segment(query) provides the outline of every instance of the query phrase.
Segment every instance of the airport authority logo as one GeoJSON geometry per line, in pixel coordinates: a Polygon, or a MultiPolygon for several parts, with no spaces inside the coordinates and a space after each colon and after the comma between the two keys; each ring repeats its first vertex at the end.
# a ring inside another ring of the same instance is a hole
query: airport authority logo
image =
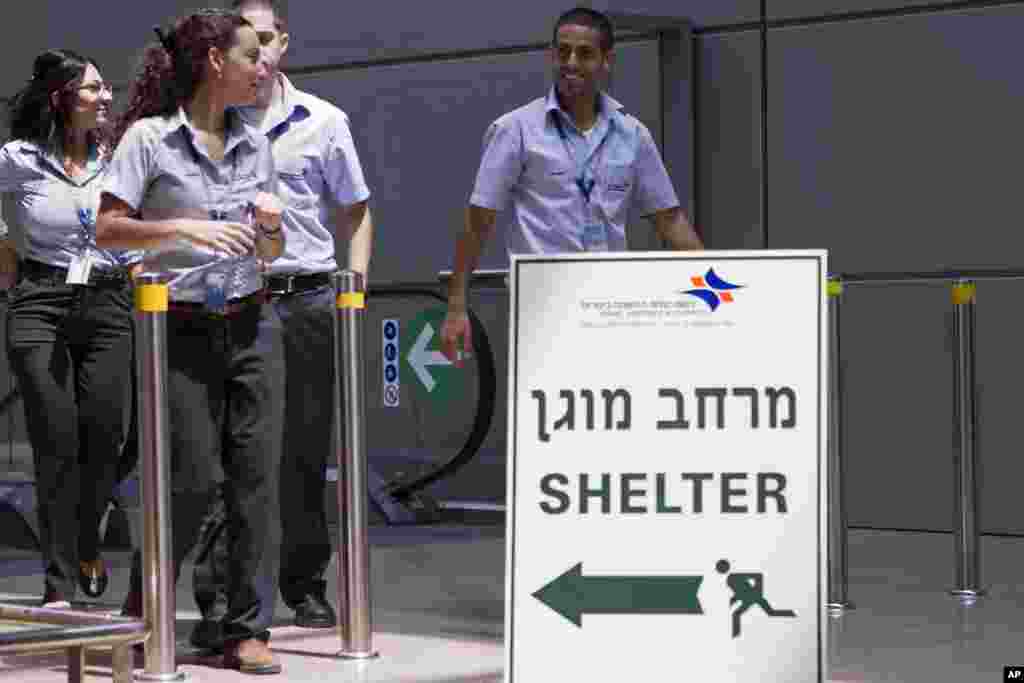
{"type": "Polygon", "coordinates": [[[713,313],[722,303],[730,303],[734,301],[733,291],[740,289],[744,286],[729,282],[719,276],[713,269],[709,268],[705,275],[691,277],[691,282],[696,288],[678,291],[698,298],[705,302],[713,313]]]}

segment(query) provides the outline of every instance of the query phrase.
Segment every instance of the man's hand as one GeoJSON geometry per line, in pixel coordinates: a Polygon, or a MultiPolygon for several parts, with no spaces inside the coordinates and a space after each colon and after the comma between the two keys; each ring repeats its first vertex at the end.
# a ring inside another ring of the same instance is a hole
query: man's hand
{"type": "Polygon", "coordinates": [[[467,312],[449,309],[441,328],[441,351],[456,367],[461,368],[463,364],[463,356],[468,356],[472,351],[472,334],[470,321],[467,312]],[[459,353],[459,343],[460,339],[465,353],[459,353]]]}
{"type": "Polygon", "coordinates": [[[655,228],[660,238],[666,242],[672,250],[704,250],[704,245],[687,218],[685,211],[681,207],[677,206],[657,212],[652,216],[655,228]]]}
{"type": "Polygon", "coordinates": [[[0,241],[0,290],[6,290],[14,287],[17,282],[18,276],[18,263],[17,254],[12,243],[7,238],[0,241]]]}

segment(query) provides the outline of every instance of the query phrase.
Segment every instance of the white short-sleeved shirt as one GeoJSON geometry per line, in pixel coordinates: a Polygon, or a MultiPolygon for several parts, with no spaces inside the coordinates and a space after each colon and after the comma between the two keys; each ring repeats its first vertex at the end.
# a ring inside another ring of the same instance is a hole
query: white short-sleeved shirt
{"type": "MultiPolygon", "coordinates": [[[[330,207],[351,205],[366,200],[370,195],[350,130],[348,116],[337,107],[313,95],[297,90],[285,76],[281,75],[283,106],[276,118],[268,115],[260,131],[271,140],[278,181],[277,190],[285,208],[282,221],[286,234],[285,252],[268,266],[268,272],[274,274],[303,274],[329,272],[336,270],[334,234],[330,224],[330,207]]],[[[244,118],[248,110],[239,109],[244,118]]]]}
{"type": "MultiPolygon", "coordinates": [[[[167,117],[154,116],[139,120],[126,131],[113,156],[101,191],[117,197],[139,212],[144,220],[179,218],[210,219],[212,210],[232,222],[248,222],[247,208],[260,190],[276,194],[276,173],[268,139],[246,125],[237,112],[228,110],[224,159],[213,161],[202,145],[195,144],[195,131],[182,109],[167,117]]],[[[184,243],[146,252],[146,267],[171,274],[170,297],[174,301],[204,302],[211,280],[223,281],[227,299],[243,297],[263,288],[262,275],[257,256],[231,257],[184,243]]]]}
{"type": "Polygon", "coordinates": [[[644,216],[680,205],[656,145],[647,127],[634,117],[621,111],[622,105],[603,92],[599,96],[598,121],[587,135],[581,134],[559,104],[553,87],[548,95],[500,117],[485,131],[484,152],[469,204],[500,211],[511,202],[512,224],[506,232],[508,252],[542,254],[585,251],[584,230],[588,223],[600,222],[604,227],[609,251],[626,250],[625,230],[630,208],[634,203],[644,216]],[[589,205],[576,183],[582,169],[585,180],[595,181],[589,205]]]}
{"type": "Polygon", "coordinates": [[[91,252],[95,269],[111,269],[137,262],[142,252],[100,249],[95,244],[95,220],[98,210],[100,188],[107,165],[93,149],[84,174],[78,178],[70,177],[53,154],[35,143],[23,140],[14,140],[4,145],[0,152],[0,189],[4,222],[20,258],[28,259],[67,269],[72,260],[87,250],[91,252]]]}

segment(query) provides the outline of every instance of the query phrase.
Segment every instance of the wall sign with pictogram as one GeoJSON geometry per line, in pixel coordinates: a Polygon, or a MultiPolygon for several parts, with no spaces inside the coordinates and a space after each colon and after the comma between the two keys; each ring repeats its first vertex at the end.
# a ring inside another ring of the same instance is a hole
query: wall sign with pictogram
{"type": "Polygon", "coordinates": [[[511,268],[511,298],[506,625],[506,681],[663,681],[815,683],[827,682],[825,594],[826,576],[826,257],[823,251],[760,252],[640,253],[514,257],[511,268]]]}
{"type": "Polygon", "coordinates": [[[399,357],[400,349],[400,324],[398,319],[386,319],[382,321],[383,387],[383,402],[385,407],[398,407],[400,403],[400,361],[399,357]]]}

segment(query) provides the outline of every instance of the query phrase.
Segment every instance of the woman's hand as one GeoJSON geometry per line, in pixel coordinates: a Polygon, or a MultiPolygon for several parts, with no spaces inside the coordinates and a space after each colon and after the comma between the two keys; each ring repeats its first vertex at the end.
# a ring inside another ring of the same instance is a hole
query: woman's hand
{"type": "Polygon", "coordinates": [[[179,236],[197,246],[204,247],[233,256],[244,256],[252,253],[256,240],[255,228],[241,223],[194,219],[177,219],[177,232],[179,236]]]}

